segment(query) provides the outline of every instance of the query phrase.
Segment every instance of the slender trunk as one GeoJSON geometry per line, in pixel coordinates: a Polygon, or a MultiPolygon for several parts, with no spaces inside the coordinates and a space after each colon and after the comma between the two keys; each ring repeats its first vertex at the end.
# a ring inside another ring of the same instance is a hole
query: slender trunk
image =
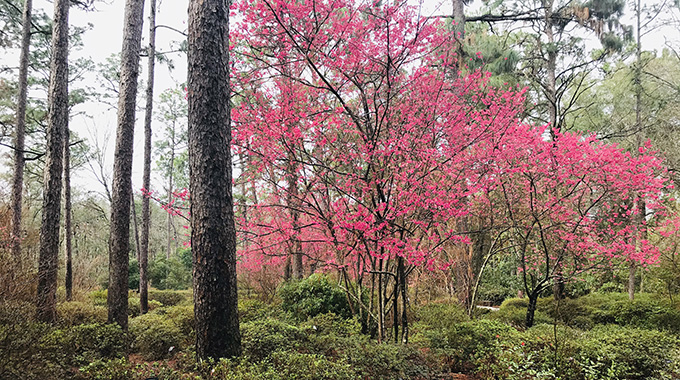
{"type": "Polygon", "coordinates": [[[64,235],[66,259],[65,261],[66,269],[65,283],[66,297],[67,302],[72,300],[73,286],[72,257],[72,203],[71,196],[70,173],[70,135],[68,126],[66,125],[64,137],[63,164],[63,176],[64,186],[63,190],[64,200],[64,235]]]}
{"type": "MultiPolygon", "coordinates": [[[[636,119],[635,123],[636,143],[636,147],[635,152],[639,152],[639,149],[642,145],[643,136],[641,114],[641,105],[642,89],[641,78],[642,74],[641,49],[641,0],[636,1],[637,42],[636,51],[636,61],[634,74],[635,96],[635,109],[636,119]]],[[[637,226],[637,235],[635,238],[635,248],[637,252],[641,247],[641,241],[646,238],[645,215],[646,217],[646,202],[641,196],[636,200],[637,216],[635,222],[637,226]]],[[[633,302],[635,295],[635,286],[636,264],[633,260],[630,260],[628,286],[628,291],[629,299],[633,302]]]]}
{"type": "Polygon", "coordinates": [[[233,210],[231,159],[230,150],[231,136],[229,72],[228,63],[229,15],[223,0],[191,0],[189,4],[188,48],[189,162],[190,169],[191,217],[191,245],[193,257],[195,326],[197,339],[196,348],[197,356],[202,359],[240,356],[241,350],[237,302],[236,261],[236,237],[233,210]]]}
{"type": "MultiPolygon", "coordinates": [[[[454,38],[456,39],[456,44],[455,48],[457,57],[458,66],[458,70],[464,70],[466,63],[464,57],[464,50],[465,26],[466,18],[464,12],[464,0],[452,0],[452,30],[454,34],[454,38]]],[[[454,77],[459,74],[454,73],[454,77]]]]}
{"type": "Polygon", "coordinates": [[[546,95],[548,103],[550,130],[550,136],[554,142],[556,136],[555,132],[560,132],[560,127],[558,117],[557,90],[556,81],[556,64],[558,51],[555,46],[556,42],[554,37],[552,15],[553,17],[553,0],[544,0],[543,5],[545,10],[544,27],[544,32],[547,39],[547,47],[546,74],[546,95]]]}
{"type": "MultiPolygon", "coordinates": [[[[171,142],[173,146],[171,150],[170,165],[168,181],[167,195],[168,199],[168,205],[173,208],[173,175],[174,169],[175,147],[175,131],[173,126],[173,136],[171,142]]],[[[170,259],[171,253],[172,236],[173,226],[172,213],[168,212],[167,215],[167,240],[166,259],[170,259]]]]}
{"type": "MultiPolygon", "coordinates": [[[[381,343],[384,335],[384,312],[385,306],[384,308],[383,285],[383,276],[381,272],[377,274],[378,280],[378,338],[378,342],[381,343]]],[[[378,271],[382,272],[382,266],[383,260],[379,258],[378,263],[378,271]]]]}
{"type": "Polygon", "coordinates": [[[135,249],[136,259],[139,263],[140,255],[140,241],[138,221],[137,217],[136,208],[136,203],[134,197],[134,192],[131,188],[131,210],[133,227],[135,242],[135,249]]]}
{"type": "Polygon", "coordinates": [[[292,270],[291,269],[291,255],[289,254],[286,258],[284,266],[284,270],[283,277],[284,281],[290,281],[291,277],[292,270]]]}
{"type": "Polygon", "coordinates": [[[636,266],[635,262],[631,261],[629,267],[629,271],[628,284],[627,288],[628,292],[629,300],[633,301],[635,297],[635,284],[636,270],[637,266],[636,266]]]}
{"type": "Polygon", "coordinates": [[[529,304],[527,310],[526,318],[525,320],[526,328],[528,328],[532,327],[534,323],[534,319],[537,303],[538,296],[538,292],[532,292],[528,294],[528,296],[529,304]]]}
{"type": "Polygon", "coordinates": [[[49,108],[48,117],[47,147],[43,193],[43,209],[40,234],[37,298],[37,316],[39,321],[53,323],[56,319],[56,300],[60,219],[60,206],[62,181],[64,132],[68,123],[68,22],[69,0],[54,0],[54,24],[51,43],[52,51],[48,97],[49,108]]]}
{"type": "Polygon", "coordinates": [[[139,53],[141,49],[141,40],[143,21],[143,10],[144,0],[127,0],[125,7],[123,42],[121,57],[120,84],[116,144],[114,156],[114,167],[112,189],[112,212],[110,221],[109,283],[107,303],[108,307],[108,323],[118,323],[123,329],[127,331],[128,317],[127,311],[128,305],[128,278],[130,225],[131,175],[133,152],[133,143],[138,75],[139,71],[139,53]]]}
{"type": "Polygon", "coordinates": [[[409,329],[407,313],[408,297],[408,292],[404,259],[405,258],[401,257],[399,259],[397,271],[401,284],[400,286],[401,290],[402,300],[402,316],[401,320],[402,324],[402,343],[407,345],[409,336],[409,329]]]}
{"type": "Polygon", "coordinates": [[[22,203],[24,160],[25,134],[25,122],[26,118],[28,58],[30,43],[30,30],[32,7],[32,0],[25,0],[22,22],[22,37],[19,67],[19,76],[18,81],[19,89],[17,99],[15,142],[14,159],[14,169],[11,201],[12,213],[12,238],[11,245],[12,255],[14,262],[14,268],[13,273],[16,275],[20,273],[22,269],[21,238],[22,203]]]}
{"type": "Polygon", "coordinates": [[[395,345],[399,343],[399,319],[398,306],[400,287],[400,279],[396,276],[393,289],[393,323],[394,341],[395,345]]]}
{"type": "MultiPolygon", "coordinates": [[[[150,0],[149,31],[148,64],[144,133],[144,158],[143,181],[143,187],[146,191],[150,191],[151,156],[152,142],[152,128],[151,128],[153,108],[153,94],[155,67],[156,4],[156,0],[150,0]]],[[[140,313],[144,314],[148,312],[148,268],[149,246],[150,218],[150,210],[149,197],[146,196],[142,198],[142,228],[139,259],[140,281],[139,287],[140,305],[140,313]]]]}

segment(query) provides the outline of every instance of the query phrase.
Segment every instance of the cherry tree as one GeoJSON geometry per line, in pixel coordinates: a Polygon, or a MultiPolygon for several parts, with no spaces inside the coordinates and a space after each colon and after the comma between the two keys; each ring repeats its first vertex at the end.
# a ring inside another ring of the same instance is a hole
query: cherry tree
{"type": "Polygon", "coordinates": [[[338,269],[355,312],[377,320],[379,340],[383,337],[387,312],[392,311],[395,340],[399,335],[399,296],[402,304],[403,341],[407,340],[406,301],[407,276],[415,266],[423,265],[431,269],[445,268],[449,263],[439,257],[449,241],[467,242],[467,233],[446,222],[467,215],[467,197],[478,190],[465,174],[475,165],[476,145],[494,135],[500,135],[517,120],[517,111],[522,101],[521,92],[492,89],[488,84],[488,76],[480,72],[453,78],[446,74],[458,67],[447,31],[432,21],[419,18],[416,9],[401,4],[382,6],[341,1],[318,1],[290,4],[283,2],[257,1],[241,3],[239,12],[244,18],[233,33],[236,56],[234,82],[239,95],[234,113],[236,150],[249,158],[249,169],[243,173],[259,190],[257,203],[249,204],[247,224],[243,225],[248,248],[241,251],[244,264],[257,266],[264,259],[278,265],[295,244],[309,262],[338,269]],[[370,287],[369,306],[362,301],[363,287],[370,287]]]}
{"type": "Polygon", "coordinates": [[[525,326],[532,326],[537,299],[541,293],[555,282],[573,279],[583,272],[610,266],[622,261],[635,262],[644,265],[654,264],[658,258],[658,249],[645,240],[636,241],[639,226],[629,221],[645,211],[637,209],[635,199],[639,196],[646,200],[648,207],[662,211],[659,200],[669,185],[661,160],[643,148],[636,157],[614,145],[602,143],[593,137],[555,132],[556,139],[550,142],[545,139],[541,128],[517,125],[503,137],[503,149],[495,149],[499,141],[486,141],[489,159],[479,161],[477,169],[482,190],[474,199],[478,214],[485,215],[496,239],[503,235],[507,248],[516,255],[519,265],[518,269],[529,301],[525,326]]]}

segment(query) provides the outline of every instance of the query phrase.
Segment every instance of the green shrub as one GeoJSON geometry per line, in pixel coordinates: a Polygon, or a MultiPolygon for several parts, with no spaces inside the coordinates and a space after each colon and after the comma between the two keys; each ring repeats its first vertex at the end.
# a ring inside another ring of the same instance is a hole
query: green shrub
{"type": "Polygon", "coordinates": [[[670,379],[680,377],[680,340],[663,332],[618,326],[599,326],[584,334],[582,339],[570,341],[576,354],[566,374],[570,378],[578,378],[579,374],[585,374],[585,379],[670,379]]]}
{"type": "Polygon", "coordinates": [[[67,373],[55,351],[46,351],[41,344],[43,337],[50,332],[50,328],[47,324],[29,322],[5,324],[0,325],[0,379],[20,379],[25,380],[67,378],[67,373]]]}
{"type": "Polygon", "coordinates": [[[172,320],[156,313],[150,313],[134,318],[130,322],[129,329],[133,344],[133,349],[148,360],[159,360],[170,356],[179,350],[183,342],[187,340],[187,336],[183,334],[179,326],[172,320]]]}
{"type": "Polygon", "coordinates": [[[78,376],[84,380],[128,380],[133,378],[134,368],[125,358],[117,358],[119,359],[105,360],[96,360],[80,368],[78,376]]]}
{"type": "Polygon", "coordinates": [[[0,304],[0,325],[7,324],[12,324],[25,323],[34,320],[36,315],[36,308],[34,303],[22,301],[6,301],[1,303],[0,304]]]}
{"type": "MultiPolygon", "coordinates": [[[[501,321],[517,328],[526,328],[526,317],[528,305],[528,300],[524,299],[512,298],[503,302],[498,311],[489,313],[484,315],[485,319],[501,321]]],[[[534,326],[543,323],[553,323],[553,319],[551,318],[539,308],[534,312],[534,326]]]]}
{"type": "Polygon", "coordinates": [[[359,323],[356,319],[343,319],[332,313],[328,313],[326,314],[321,314],[311,318],[301,324],[299,328],[308,334],[325,335],[332,335],[344,337],[360,334],[361,327],[359,323]]]}
{"type": "Polygon", "coordinates": [[[272,354],[269,360],[258,362],[254,362],[246,360],[229,360],[223,359],[209,371],[210,377],[227,380],[286,380],[290,379],[301,380],[343,380],[358,379],[350,365],[342,361],[331,361],[320,355],[308,354],[296,352],[279,351],[272,354]]]}
{"type": "Polygon", "coordinates": [[[469,319],[463,307],[457,302],[453,301],[446,301],[444,302],[432,302],[420,307],[416,308],[414,315],[414,322],[418,322],[424,327],[428,329],[447,329],[452,327],[456,324],[470,320],[469,319]]]}
{"type": "Polygon", "coordinates": [[[298,328],[275,319],[270,318],[263,320],[258,320],[242,323],[241,328],[242,346],[245,355],[253,360],[261,360],[267,358],[274,352],[280,350],[290,350],[300,345],[304,337],[298,328]]]}
{"type": "Polygon", "coordinates": [[[605,324],[615,324],[633,326],[671,331],[676,333],[680,333],[680,311],[660,302],[649,299],[636,299],[635,301],[623,300],[601,305],[598,309],[594,310],[593,314],[593,318],[596,323],[605,324]]]}
{"type": "Polygon", "coordinates": [[[516,329],[498,321],[488,320],[477,320],[457,324],[448,329],[427,331],[423,333],[427,347],[431,348],[440,358],[445,366],[452,370],[469,371],[475,367],[477,358],[482,357],[495,350],[501,341],[511,341],[519,339],[520,334],[516,329]]]}
{"type": "Polygon", "coordinates": [[[174,323],[180,330],[183,335],[187,336],[192,340],[191,334],[194,332],[195,326],[193,306],[173,306],[169,307],[164,307],[154,310],[153,313],[160,315],[174,323]]]}
{"type": "Polygon", "coordinates": [[[57,305],[57,314],[58,324],[62,326],[71,326],[83,324],[106,323],[107,319],[107,308],[100,306],[95,306],[89,303],[75,301],[70,302],[65,302],[57,305]]]}
{"type": "Polygon", "coordinates": [[[104,290],[98,290],[90,292],[88,295],[92,302],[95,306],[106,306],[107,304],[107,295],[108,293],[106,289],[102,289],[104,290]]]}
{"type": "Polygon", "coordinates": [[[150,301],[158,301],[163,306],[174,306],[188,302],[189,298],[190,298],[187,292],[178,291],[170,290],[164,290],[150,289],[148,295],[150,301]]]}
{"type": "Polygon", "coordinates": [[[176,290],[187,289],[191,287],[192,266],[191,251],[182,249],[178,251],[177,256],[167,259],[163,256],[158,256],[154,259],[149,261],[149,281],[154,288],[163,290],[168,289],[172,289],[176,290]]]}
{"type": "Polygon", "coordinates": [[[348,380],[357,378],[351,365],[341,360],[337,361],[331,361],[321,355],[307,354],[295,352],[283,351],[278,351],[271,354],[271,361],[282,379],[315,380],[348,380]]]}
{"type": "Polygon", "coordinates": [[[267,304],[258,299],[250,298],[244,299],[239,299],[238,303],[239,319],[242,322],[247,322],[256,320],[265,319],[272,315],[272,309],[273,305],[267,304]]]}
{"type": "Polygon", "coordinates": [[[125,353],[127,339],[126,335],[118,325],[94,323],[90,324],[77,325],[55,330],[44,336],[41,343],[46,350],[57,352],[74,365],[79,366],[97,359],[104,358],[113,358],[123,356],[125,353]]]}
{"type": "Polygon", "coordinates": [[[283,286],[279,293],[282,300],[282,308],[286,311],[291,313],[296,320],[303,321],[310,317],[331,312],[343,318],[351,318],[351,312],[345,292],[336,285],[332,284],[328,277],[320,274],[314,274],[305,279],[297,281],[290,281],[283,286]]]}
{"type": "Polygon", "coordinates": [[[415,347],[410,345],[394,344],[377,344],[376,342],[364,340],[363,342],[347,348],[344,352],[342,356],[346,362],[350,364],[357,373],[361,379],[383,380],[400,379],[419,379],[430,378],[428,367],[420,351],[415,347]]]}

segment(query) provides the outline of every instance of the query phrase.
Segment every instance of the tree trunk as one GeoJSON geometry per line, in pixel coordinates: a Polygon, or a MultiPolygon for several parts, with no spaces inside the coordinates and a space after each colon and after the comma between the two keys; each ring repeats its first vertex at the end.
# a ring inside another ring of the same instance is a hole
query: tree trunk
{"type": "Polygon", "coordinates": [[[191,245],[193,257],[195,326],[197,339],[196,348],[197,356],[201,359],[239,356],[241,352],[241,343],[238,318],[236,271],[236,239],[233,210],[231,160],[230,150],[231,136],[229,73],[228,69],[229,15],[223,0],[191,0],[189,4],[188,49],[189,163],[190,167],[191,221],[191,245]]]}
{"type": "Polygon", "coordinates": [[[131,211],[131,217],[135,242],[135,252],[136,260],[139,261],[140,244],[140,240],[138,222],[136,210],[136,203],[134,195],[134,191],[135,190],[131,189],[131,197],[130,201],[131,211]]]}
{"type": "MultiPolygon", "coordinates": [[[[167,193],[168,201],[168,206],[173,207],[173,182],[175,151],[175,131],[173,125],[173,130],[171,142],[172,146],[171,150],[170,163],[170,168],[169,172],[167,193]]],[[[167,216],[167,240],[166,259],[170,259],[172,247],[173,228],[173,224],[172,213],[168,211],[167,216]]]]}
{"type": "MultiPolygon", "coordinates": [[[[635,108],[636,120],[635,124],[636,144],[636,155],[639,155],[639,148],[642,147],[643,133],[641,114],[642,100],[641,102],[642,92],[642,87],[641,80],[642,72],[641,51],[641,0],[636,1],[636,29],[637,33],[636,56],[636,60],[634,74],[635,96],[635,108]]],[[[637,217],[635,221],[638,231],[635,241],[635,248],[637,252],[641,247],[641,240],[646,239],[646,229],[644,225],[646,214],[646,203],[643,198],[639,197],[636,201],[636,206],[638,213],[637,217]]],[[[628,287],[629,300],[633,301],[635,296],[635,285],[636,263],[632,260],[630,260],[628,287]]]]}
{"type": "Polygon", "coordinates": [[[60,223],[60,206],[62,181],[64,132],[68,123],[68,22],[69,0],[55,0],[51,48],[52,54],[50,66],[50,77],[48,93],[49,110],[48,115],[47,147],[43,193],[43,208],[40,235],[37,298],[37,316],[39,321],[53,323],[56,319],[56,299],[59,241],[60,223]]]}
{"type": "Polygon", "coordinates": [[[538,292],[533,292],[528,294],[529,305],[528,305],[526,317],[525,322],[526,326],[524,327],[528,328],[532,327],[534,323],[534,319],[537,303],[538,296],[538,292]]]}
{"type": "Polygon", "coordinates": [[[70,133],[67,125],[64,132],[63,167],[63,176],[64,186],[63,190],[64,198],[64,237],[66,258],[65,262],[66,268],[65,282],[66,298],[67,302],[72,300],[73,286],[72,257],[72,205],[71,196],[70,173],[70,133]]]}
{"type": "Polygon", "coordinates": [[[131,177],[137,86],[139,70],[139,57],[143,20],[143,10],[144,0],[126,0],[122,49],[121,56],[120,85],[118,108],[118,121],[114,159],[110,232],[108,307],[108,322],[118,324],[126,331],[128,320],[128,280],[130,219],[131,177]]]}
{"type": "Polygon", "coordinates": [[[635,262],[631,261],[629,265],[629,270],[628,285],[627,287],[629,299],[631,301],[633,301],[635,297],[635,284],[636,270],[636,266],[635,262]]]}
{"type": "Polygon", "coordinates": [[[25,127],[27,95],[28,56],[30,45],[30,31],[32,7],[32,0],[25,0],[22,24],[22,37],[19,67],[19,76],[18,81],[19,89],[17,99],[16,124],[14,159],[14,168],[11,200],[12,214],[12,235],[11,247],[14,264],[13,274],[18,275],[22,269],[21,241],[22,235],[21,230],[22,212],[23,178],[24,167],[25,127]]]}
{"type": "MultiPolygon", "coordinates": [[[[153,94],[155,67],[156,4],[156,0],[150,0],[149,31],[148,71],[146,95],[145,123],[144,128],[144,158],[143,181],[143,187],[145,191],[150,191],[151,156],[152,142],[152,131],[151,127],[153,107],[153,94]]],[[[140,299],[140,311],[142,315],[148,312],[148,264],[150,220],[150,210],[149,197],[145,195],[142,199],[142,229],[140,247],[139,263],[140,277],[139,291],[140,299]]]]}
{"type": "Polygon", "coordinates": [[[550,130],[550,136],[554,142],[556,136],[555,132],[560,132],[560,127],[558,117],[557,91],[556,80],[556,69],[557,51],[553,28],[553,23],[552,19],[553,13],[553,0],[544,0],[543,3],[545,14],[544,23],[545,21],[544,30],[548,44],[547,50],[546,71],[546,83],[545,90],[548,103],[550,130]]]}
{"type": "Polygon", "coordinates": [[[403,257],[399,257],[398,267],[397,270],[401,285],[400,285],[402,297],[402,316],[401,320],[402,324],[402,343],[407,345],[409,336],[409,329],[407,313],[408,297],[408,291],[406,277],[405,265],[403,257]]]}

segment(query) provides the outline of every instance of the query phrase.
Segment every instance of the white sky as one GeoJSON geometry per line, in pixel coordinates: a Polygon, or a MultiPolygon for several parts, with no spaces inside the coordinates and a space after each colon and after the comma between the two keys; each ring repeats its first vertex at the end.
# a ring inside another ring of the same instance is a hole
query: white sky
{"type": "MultiPolygon", "coordinates": [[[[91,57],[95,63],[104,62],[106,58],[120,50],[122,43],[122,33],[124,0],[110,0],[106,3],[101,2],[97,4],[97,12],[86,12],[72,8],[70,16],[71,24],[81,26],[90,23],[94,25],[93,29],[85,33],[83,38],[84,50],[73,55],[91,57]]],[[[116,113],[107,106],[98,104],[93,100],[81,106],[81,111],[85,111],[90,117],[77,116],[71,122],[71,128],[81,136],[89,139],[93,135],[97,135],[106,148],[108,157],[107,170],[111,172],[115,141],[116,113]]],[[[188,0],[158,0],[157,25],[167,25],[180,30],[185,30],[186,26],[188,0]]],[[[186,62],[183,56],[174,54],[175,69],[171,71],[164,65],[156,63],[156,79],[154,90],[156,96],[166,89],[175,87],[175,83],[183,83],[186,79],[186,62]]],[[[133,187],[136,191],[141,188],[142,180],[143,134],[143,112],[138,112],[135,136],[133,175],[133,187]]],[[[643,44],[646,48],[661,49],[666,38],[678,43],[678,31],[674,28],[665,28],[645,37],[643,44]]],[[[103,190],[86,169],[81,169],[74,177],[74,185],[90,191],[99,191],[103,190]]],[[[158,28],[157,33],[157,50],[168,51],[171,41],[180,41],[182,36],[166,28],[158,28]]],[[[424,0],[422,15],[441,14],[450,14],[450,0],[443,3],[436,0],[424,0]]],[[[44,9],[47,14],[52,15],[52,3],[45,0],[37,0],[33,7],[44,9]]],[[[148,10],[145,10],[144,45],[148,42],[148,10]]],[[[158,191],[162,189],[160,178],[153,178],[152,188],[158,191]]],[[[146,59],[142,59],[140,77],[146,79],[146,59]]],[[[472,14],[471,9],[478,9],[481,5],[479,0],[475,0],[474,4],[466,9],[466,13],[472,14]]],[[[156,125],[153,130],[159,130],[156,125]]]]}

